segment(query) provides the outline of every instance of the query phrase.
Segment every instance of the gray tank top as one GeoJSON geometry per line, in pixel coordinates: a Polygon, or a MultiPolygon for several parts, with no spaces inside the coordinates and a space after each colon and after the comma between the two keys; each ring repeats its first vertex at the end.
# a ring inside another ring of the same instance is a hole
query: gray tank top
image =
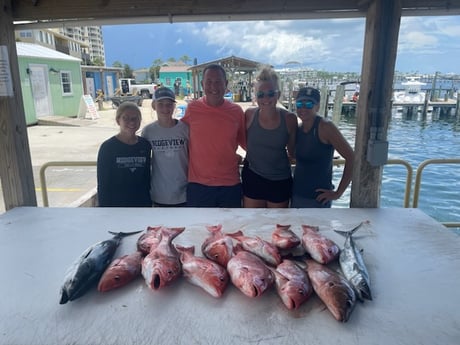
{"type": "Polygon", "coordinates": [[[259,109],[257,109],[254,115],[253,121],[247,131],[247,150],[246,159],[249,163],[249,167],[252,171],[265,178],[271,180],[282,180],[291,177],[291,170],[286,148],[289,139],[289,135],[285,117],[285,111],[279,109],[280,123],[278,127],[273,129],[265,129],[260,126],[259,121],[259,109]]]}

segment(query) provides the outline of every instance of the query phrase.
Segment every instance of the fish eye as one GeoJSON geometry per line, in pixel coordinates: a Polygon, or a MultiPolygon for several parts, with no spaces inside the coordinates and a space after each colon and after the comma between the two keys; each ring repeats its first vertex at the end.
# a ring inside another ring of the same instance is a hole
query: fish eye
{"type": "Polygon", "coordinates": [[[116,275],[114,278],[114,280],[118,281],[122,278],[118,275],[116,275]]]}

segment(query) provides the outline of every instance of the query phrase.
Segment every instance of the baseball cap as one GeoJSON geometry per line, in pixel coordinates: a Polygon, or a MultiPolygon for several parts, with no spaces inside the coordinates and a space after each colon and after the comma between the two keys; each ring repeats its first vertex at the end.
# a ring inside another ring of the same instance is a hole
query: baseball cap
{"type": "Polygon", "coordinates": [[[175,102],[175,95],[173,91],[167,87],[160,87],[156,89],[154,93],[154,99],[155,101],[163,99],[169,99],[175,102]]]}
{"type": "Polygon", "coordinates": [[[318,89],[311,87],[304,87],[300,89],[299,89],[298,93],[296,97],[296,101],[299,100],[311,100],[315,102],[316,103],[320,103],[320,93],[318,89]]]}

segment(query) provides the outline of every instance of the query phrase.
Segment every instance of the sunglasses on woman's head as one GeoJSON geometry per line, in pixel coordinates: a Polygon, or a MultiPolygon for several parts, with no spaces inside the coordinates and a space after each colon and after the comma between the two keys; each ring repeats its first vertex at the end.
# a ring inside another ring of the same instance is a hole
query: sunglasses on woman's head
{"type": "Polygon", "coordinates": [[[312,101],[296,101],[296,108],[299,109],[304,108],[308,109],[312,109],[315,105],[316,103],[312,101]]]}
{"type": "Polygon", "coordinates": [[[278,91],[279,90],[270,90],[266,92],[262,91],[258,91],[257,94],[257,98],[259,98],[260,99],[265,97],[266,95],[269,98],[271,98],[275,96],[278,91]]]}

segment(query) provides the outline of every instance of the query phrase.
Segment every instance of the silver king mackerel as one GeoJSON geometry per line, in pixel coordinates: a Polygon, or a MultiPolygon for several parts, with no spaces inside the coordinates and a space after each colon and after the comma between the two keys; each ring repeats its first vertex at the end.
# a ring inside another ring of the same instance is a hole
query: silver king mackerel
{"type": "Polygon", "coordinates": [[[361,250],[356,245],[352,235],[366,222],[362,222],[350,231],[345,231],[333,230],[337,233],[346,237],[344,246],[340,253],[339,260],[340,266],[346,278],[352,285],[357,295],[358,299],[362,301],[365,299],[372,300],[372,297],[370,287],[370,278],[362,256],[361,250]]]}

